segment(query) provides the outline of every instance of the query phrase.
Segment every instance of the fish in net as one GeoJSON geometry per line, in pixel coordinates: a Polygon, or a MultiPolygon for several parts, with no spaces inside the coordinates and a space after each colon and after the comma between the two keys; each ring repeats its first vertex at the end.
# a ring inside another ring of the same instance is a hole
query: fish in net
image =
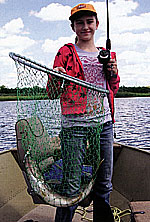
{"type": "Polygon", "coordinates": [[[17,70],[17,116],[18,120],[16,126],[17,141],[18,151],[22,159],[21,164],[22,170],[26,172],[27,176],[32,188],[47,204],[64,207],[73,205],[81,201],[91,192],[96,176],[98,170],[102,161],[100,155],[100,134],[102,130],[104,117],[104,112],[103,100],[109,91],[84,81],[56,71],[15,53],[10,53],[10,57],[14,60],[17,70]]]}

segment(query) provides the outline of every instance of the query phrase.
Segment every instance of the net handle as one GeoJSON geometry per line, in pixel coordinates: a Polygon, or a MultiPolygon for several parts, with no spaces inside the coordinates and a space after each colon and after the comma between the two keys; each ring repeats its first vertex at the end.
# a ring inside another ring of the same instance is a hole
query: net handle
{"type": "Polygon", "coordinates": [[[61,72],[56,71],[45,66],[29,59],[25,57],[18,54],[16,54],[12,52],[9,53],[10,58],[12,58],[16,63],[16,61],[20,63],[25,65],[43,72],[47,74],[48,75],[50,74],[62,79],[73,82],[74,83],[84,87],[87,88],[103,93],[109,94],[109,90],[105,90],[105,89],[101,87],[97,87],[92,84],[82,80],[76,78],[68,75],[61,72]]]}

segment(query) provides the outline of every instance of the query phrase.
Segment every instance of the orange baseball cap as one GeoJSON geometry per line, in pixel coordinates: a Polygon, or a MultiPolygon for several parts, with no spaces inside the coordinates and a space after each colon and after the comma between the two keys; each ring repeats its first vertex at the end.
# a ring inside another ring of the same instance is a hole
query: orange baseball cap
{"type": "Polygon", "coordinates": [[[71,9],[71,16],[69,18],[70,21],[74,16],[75,15],[77,15],[75,14],[81,11],[89,11],[95,13],[93,14],[97,14],[97,13],[93,5],[91,4],[89,4],[81,3],[77,5],[71,9]]]}

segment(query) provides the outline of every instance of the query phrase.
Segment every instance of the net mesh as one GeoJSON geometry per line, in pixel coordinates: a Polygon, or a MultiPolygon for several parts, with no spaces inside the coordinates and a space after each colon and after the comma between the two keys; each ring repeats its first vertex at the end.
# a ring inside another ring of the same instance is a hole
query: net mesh
{"type": "Polygon", "coordinates": [[[14,59],[17,69],[17,94],[18,98],[17,107],[18,119],[17,123],[18,131],[18,148],[24,152],[22,156],[24,166],[32,187],[34,191],[38,194],[49,204],[56,206],[70,206],[84,199],[90,192],[93,186],[97,171],[100,166],[101,161],[100,154],[100,134],[103,126],[104,112],[103,101],[107,91],[98,89],[90,84],[81,81],[70,79],[64,75],[53,71],[37,63],[15,54],[9,55],[14,59]]]}

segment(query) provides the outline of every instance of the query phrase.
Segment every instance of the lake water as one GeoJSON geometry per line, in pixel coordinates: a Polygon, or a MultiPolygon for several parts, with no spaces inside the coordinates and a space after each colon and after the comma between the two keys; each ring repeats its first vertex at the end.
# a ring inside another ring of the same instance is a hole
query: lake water
{"type": "Polygon", "coordinates": [[[115,113],[116,124],[115,122],[117,136],[116,141],[123,144],[130,145],[141,148],[146,148],[146,147],[150,149],[150,97],[137,97],[135,98],[121,98],[115,99],[115,113]]]}
{"type": "MultiPolygon", "coordinates": [[[[115,98],[115,117],[116,121],[115,126],[115,130],[117,135],[116,142],[122,143],[127,145],[131,145],[140,148],[150,148],[150,97],[144,97],[140,98],[115,98]]],[[[15,128],[15,124],[17,120],[17,101],[4,101],[0,103],[0,151],[10,149],[16,147],[15,128]]]]}

